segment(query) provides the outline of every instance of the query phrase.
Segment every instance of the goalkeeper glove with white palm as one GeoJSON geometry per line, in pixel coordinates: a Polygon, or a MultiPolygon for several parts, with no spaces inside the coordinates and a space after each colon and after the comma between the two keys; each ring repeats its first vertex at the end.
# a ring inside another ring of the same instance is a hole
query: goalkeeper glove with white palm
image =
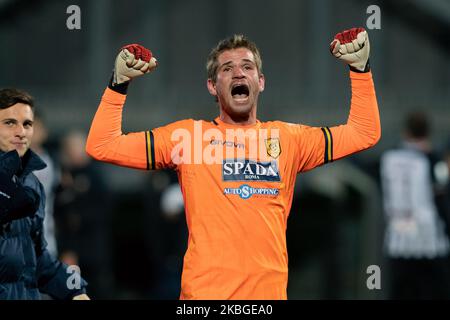
{"type": "Polygon", "coordinates": [[[335,57],[349,65],[351,70],[357,72],[367,72],[371,69],[369,64],[370,44],[367,32],[364,28],[351,28],[353,29],[346,30],[335,35],[334,39],[330,45],[330,51],[335,57]]]}
{"type": "Polygon", "coordinates": [[[157,65],[157,61],[153,56],[150,50],[138,44],[131,44],[123,47],[117,56],[115,62],[115,66],[112,78],[110,84],[110,88],[121,93],[126,93],[127,86],[131,80],[155,69],[157,65]]]}

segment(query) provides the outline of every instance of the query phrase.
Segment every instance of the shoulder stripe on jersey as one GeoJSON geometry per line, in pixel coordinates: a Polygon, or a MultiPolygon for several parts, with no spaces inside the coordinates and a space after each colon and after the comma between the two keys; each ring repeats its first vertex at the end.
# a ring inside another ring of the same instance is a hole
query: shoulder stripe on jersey
{"type": "Polygon", "coordinates": [[[218,123],[214,120],[212,120],[212,123],[216,125],[217,127],[218,125],[218,123]]]}
{"type": "Polygon", "coordinates": [[[324,159],[324,163],[332,162],[333,160],[333,140],[331,132],[329,128],[327,127],[322,127],[321,129],[324,135],[325,141],[325,148],[324,159]]]}
{"type": "Polygon", "coordinates": [[[154,170],[155,168],[154,143],[154,139],[152,131],[146,131],[145,134],[146,146],[147,166],[147,170],[151,170],[150,169],[154,170]]]}
{"type": "Polygon", "coordinates": [[[154,142],[154,136],[152,131],[150,131],[150,138],[151,144],[150,142],[151,150],[151,169],[154,170],[155,170],[155,159],[154,142]]]}

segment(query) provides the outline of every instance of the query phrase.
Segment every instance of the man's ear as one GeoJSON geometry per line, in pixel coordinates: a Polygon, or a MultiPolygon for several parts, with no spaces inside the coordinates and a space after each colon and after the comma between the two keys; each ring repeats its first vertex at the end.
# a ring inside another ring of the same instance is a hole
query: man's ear
{"type": "Polygon", "coordinates": [[[217,93],[215,83],[212,79],[208,79],[207,82],[207,87],[210,94],[214,96],[217,96],[217,93]]]}
{"type": "Polygon", "coordinates": [[[260,90],[258,91],[262,92],[264,91],[265,85],[265,79],[264,74],[261,73],[259,76],[259,88],[260,90]]]}

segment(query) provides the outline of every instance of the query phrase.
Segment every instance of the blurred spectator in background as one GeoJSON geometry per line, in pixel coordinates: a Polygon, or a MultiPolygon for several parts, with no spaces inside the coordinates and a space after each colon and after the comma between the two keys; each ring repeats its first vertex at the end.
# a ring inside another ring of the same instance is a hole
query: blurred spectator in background
{"type": "Polygon", "coordinates": [[[34,172],[36,176],[43,185],[46,196],[44,227],[44,234],[47,241],[47,248],[54,257],[58,257],[56,238],[55,234],[54,211],[54,201],[56,189],[59,183],[60,175],[59,169],[54,161],[45,147],[45,144],[48,138],[48,131],[41,113],[35,113],[34,124],[34,133],[31,147],[47,165],[47,167],[41,170],[34,172]]]}
{"type": "Polygon", "coordinates": [[[449,222],[447,225],[448,230],[450,231],[450,139],[449,139],[447,143],[446,148],[444,152],[444,161],[445,167],[443,167],[441,171],[442,171],[443,181],[444,181],[446,186],[446,190],[445,194],[446,196],[447,220],[449,222]]]}
{"type": "Polygon", "coordinates": [[[149,212],[147,219],[149,230],[154,230],[151,236],[147,236],[148,249],[154,262],[157,278],[153,290],[150,294],[151,298],[156,299],[178,299],[181,287],[181,277],[183,262],[183,256],[187,246],[188,232],[185,217],[183,197],[176,173],[168,170],[153,173],[150,177],[150,187],[145,191],[154,193],[156,206],[150,207],[145,211],[149,212]]]}
{"type": "Polygon", "coordinates": [[[446,220],[441,201],[436,166],[438,160],[433,152],[430,137],[430,126],[426,115],[421,112],[414,112],[407,116],[404,131],[404,140],[402,146],[395,150],[388,151],[382,156],[380,165],[384,207],[386,220],[385,241],[385,252],[387,256],[390,270],[390,299],[420,299],[449,298],[448,281],[448,264],[449,242],[445,224],[446,220]]]}
{"type": "Polygon", "coordinates": [[[86,138],[84,134],[78,131],[69,132],[63,139],[61,147],[61,183],[56,196],[55,212],[58,234],[58,244],[61,259],[66,262],[79,265],[83,273],[83,277],[87,279],[90,284],[90,296],[99,299],[111,298],[112,290],[110,223],[109,215],[111,209],[109,195],[104,179],[97,165],[91,161],[84,151],[86,138]]]}

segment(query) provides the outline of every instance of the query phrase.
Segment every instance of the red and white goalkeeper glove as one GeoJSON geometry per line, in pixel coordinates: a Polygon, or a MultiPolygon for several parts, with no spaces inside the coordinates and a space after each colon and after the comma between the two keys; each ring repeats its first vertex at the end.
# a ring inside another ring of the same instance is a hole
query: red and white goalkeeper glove
{"type": "Polygon", "coordinates": [[[157,64],[157,60],[153,57],[150,50],[138,44],[131,44],[123,47],[117,56],[115,63],[114,74],[113,73],[112,86],[128,82],[132,79],[140,76],[151,71],[156,68],[157,64]]]}
{"type": "Polygon", "coordinates": [[[369,62],[370,44],[367,32],[364,28],[351,28],[353,29],[346,30],[335,35],[334,39],[330,45],[330,50],[333,55],[342,61],[348,64],[353,71],[366,72],[370,70],[369,62]]]}

